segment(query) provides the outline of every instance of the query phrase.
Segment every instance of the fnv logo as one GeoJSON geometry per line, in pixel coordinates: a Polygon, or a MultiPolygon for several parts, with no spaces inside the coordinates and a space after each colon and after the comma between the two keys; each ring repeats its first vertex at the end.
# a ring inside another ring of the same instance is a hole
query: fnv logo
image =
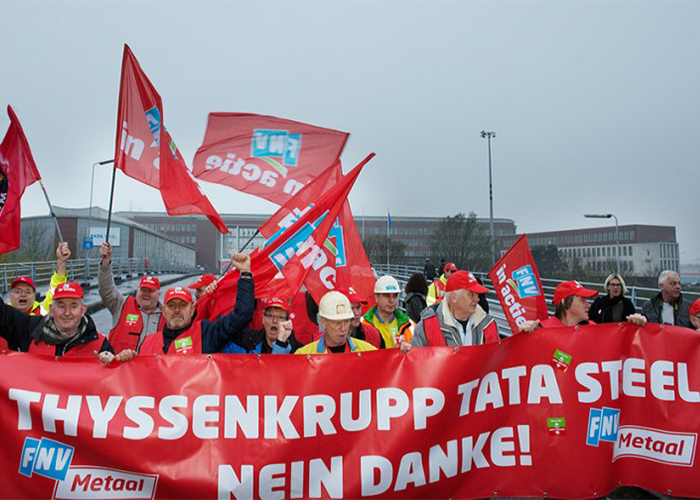
{"type": "Polygon", "coordinates": [[[285,130],[255,129],[253,132],[253,136],[251,144],[251,156],[255,158],[259,158],[267,162],[285,178],[289,170],[285,167],[295,167],[298,163],[302,140],[302,134],[296,133],[291,133],[285,130]]]}
{"type": "Polygon", "coordinates": [[[595,408],[591,408],[589,414],[588,428],[586,440],[586,444],[592,446],[598,446],[600,441],[615,443],[618,437],[619,422],[620,416],[620,410],[611,408],[604,407],[601,409],[595,408]]]}
{"type": "Polygon", "coordinates": [[[20,461],[19,473],[31,478],[33,474],[35,474],[59,481],[65,479],[74,454],[74,447],[46,438],[36,439],[27,437],[25,440],[20,461]]]}
{"type": "Polygon", "coordinates": [[[524,298],[533,297],[541,295],[541,291],[538,285],[537,278],[530,265],[526,265],[514,271],[508,281],[512,288],[518,295],[520,299],[524,298]]]}
{"type": "Polygon", "coordinates": [[[613,460],[632,457],[678,466],[693,466],[696,448],[697,438],[697,433],[687,433],[673,432],[636,426],[622,426],[619,430],[613,453],[613,460]]]}

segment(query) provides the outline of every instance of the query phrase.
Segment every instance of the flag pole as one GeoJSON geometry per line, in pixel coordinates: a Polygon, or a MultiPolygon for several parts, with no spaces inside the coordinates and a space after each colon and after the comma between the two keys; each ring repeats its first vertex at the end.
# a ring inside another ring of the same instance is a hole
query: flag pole
{"type": "Polygon", "coordinates": [[[387,210],[387,273],[389,273],[390,259],[390,249],[389,251],[390,245],[390,212],[388,207],[387,210]]]}
{"type": "Polygon", "coordinates": [[[58,222],[56,214],[54,213],[52,205],[49,199],[48,194],[41,178],[39,178],[39,182],[43,192],[52,217],[54,221],[57,233],[58,233],[60,242],[65,242],[60,228],[58,222]]]}
{"type": "Polygon", "coordinates": [[[111,223],[112,212],[114,192],[116,173],[117,168],[115,163],[114,163],[112,179],[111,184],[110,198],[109,203],[108,215],[106,232],[105,237],[105,242],[109,244],[109,235],[111,223]]]}
{"type": "MultiPolygon", "coordinates": [[[[259,233],[259,229],[256,229],[256,231],[238,252],[243,252],[252,241],[259,233]]],[[[229,270],[232,264],[232,262],[230,262],[221,274],[219,278],[222,278],[229,270]]]]}

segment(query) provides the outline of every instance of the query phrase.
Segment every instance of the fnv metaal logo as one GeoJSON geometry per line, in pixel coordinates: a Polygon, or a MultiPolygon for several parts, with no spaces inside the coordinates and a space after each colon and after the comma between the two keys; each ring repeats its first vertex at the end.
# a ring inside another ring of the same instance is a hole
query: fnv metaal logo
{"type": "Polygon", "coordinates": [[[598,446],[600,441],[615,443],[618,437],[620,414],[620,410],[611,408],[604,407],[601,409],[595,408],[591,408],[589,414],[588,429],[587,433],[586,444],[592,446],[598,446]]]}
{"type": "Polygon", "coordinates": [[[34,474],[61,481],[65,479],[74,454],[74,447],[46,438],[37,439],[31,438],[26,438],[24,444],[20,461],[19,473],[30,478],[34,474]]]}
{"type": "Polygon", "coordinates": [[[267,162],[280,173],[283,177],[287,177],[288,169],[285,167],[295,167],[298,163],[302,140],[302,134],[296,133],[291,133],[285,130],[255,129],[253,135],[251,146],[251,156],[255,158],[259,158],[267,162]]]}
{"type": "Polygon", "coordinates": [[[530,265],[526,265],[514,271],[511,277],[508,281],[512,288],[517,291],[519,297],[522,298],[532,297],[542,295],[538,285],[537,278],[530,265]]]}

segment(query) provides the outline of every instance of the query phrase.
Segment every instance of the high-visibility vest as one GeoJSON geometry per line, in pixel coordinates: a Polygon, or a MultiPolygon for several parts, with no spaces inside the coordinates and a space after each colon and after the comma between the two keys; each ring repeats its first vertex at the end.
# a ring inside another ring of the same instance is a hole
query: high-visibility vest
{"type": "MultiPolygon", "coordinates": [[[[183,332],[175,339],[171,343],[166,354],[171,355],[179,355],[202,354],[202,341],[201,322],[197,320],[190,328],[183,332]]],[[[162,329],[157,333],[146,337],[141,346],[139,354],[144,355],[153,355],[164,354],[163,350],[164,346],[163,334],[162,329]]]]}
{"type": "MultiPolygon", "coordinates": [[[[96,339],[84,344],[77,345],[64,352],[63,356],[84,357],[94,357],[94,353],[95,351],[99,352],[105,340],[104,336],[98,333],[96,339]]],[[[33,354],[39,354],[55,356],[56,349],[56,345],[48,344],[42,341],[38,343],[32,341],[30,344],[27,352],[33,354]]]]}
{"type": "MultiPolygon", "coordinates": [[[[442,332],[437,315],[423,319],[423,326],[427,345],[430,347],[447,346],[446,341],[442,332]]],[[[483,331],[485,344],[499,342],[499,337],[497,327],[495,321],[492,321],[483,331]]]]}
{"type": "MultiPolygon", "coordinates": [[[[117,325],[110,331],[109,339],[116,355],[126,349],[137,350],[139,338],[144,327],[141,311],[134,297],[129,296],[123,306],[117,325]]],[[[164,325],[164,316],[161,314],[157,333],[151,336],[157,336],[158,332],[161,332],[164,325]]]]}

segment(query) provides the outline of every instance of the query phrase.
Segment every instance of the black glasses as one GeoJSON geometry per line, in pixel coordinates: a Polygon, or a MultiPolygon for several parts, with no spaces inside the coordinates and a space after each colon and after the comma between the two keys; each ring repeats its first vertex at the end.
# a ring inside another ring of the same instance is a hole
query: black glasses
{"type": "Polygon", "coordinates": [[[284,321],[288,318],[284,316],[271,314],[265,313],[264,316],[274,321],[284,321]]]}

